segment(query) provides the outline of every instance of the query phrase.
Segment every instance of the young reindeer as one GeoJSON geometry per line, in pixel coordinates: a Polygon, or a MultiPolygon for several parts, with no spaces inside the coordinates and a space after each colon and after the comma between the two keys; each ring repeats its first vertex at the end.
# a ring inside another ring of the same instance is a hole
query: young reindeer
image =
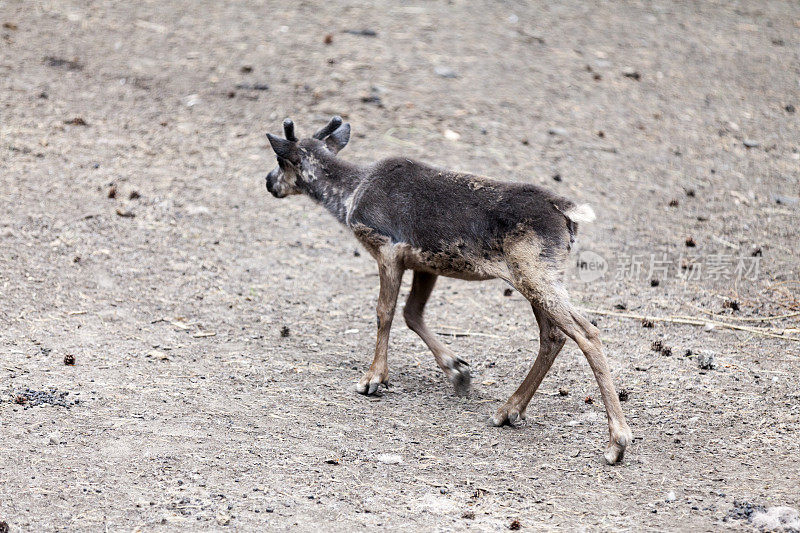
{"type": "Polygon", "coordinates": [[[337,116],[310,138],[297,140],[292,120],[283,121],[285,139],[267,134],[279,165],[265,177],[268,191],[278,198],[304,193],[326,208],[337,220],[352,230],[358,240],[378,262],[380,286],[377,308],[377,339],[373,363],[355,388],[361,394],[372,395],[381,384],[388,385],[387,353],[390,329],[404,270],[414,270],[412,285],[403,313],[407,325],[423,339],[458,394],[466,392],[471,384],[468,364],[449,349],[428,328],[423,319],[424,308],[439,275],[469,280],[503,279],[530,301],[540,331],[539,354],[524,381],[492,418],[494,426],[513,425],[524,419],[528,404],[568,337],[574,340],[587,358],[598,384],[608,417],[610,441],[604,456],[610,465],[620,461],[631,438],[602,348],[598,329],[570,304],[563,280],[566,260],[580,223],[593,221],[595,215],[589,205],[579,205],[534,185],[508,183],[474,175],[438,169],[406,158],[389,158],[363,167],[343,161],[337,155],[348,143],[351,126],[337,116]]]}

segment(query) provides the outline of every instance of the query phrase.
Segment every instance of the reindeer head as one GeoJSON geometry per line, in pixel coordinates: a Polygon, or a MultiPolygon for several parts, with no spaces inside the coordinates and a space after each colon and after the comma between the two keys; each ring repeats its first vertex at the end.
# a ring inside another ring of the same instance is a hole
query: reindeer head
{"type": "Polygon", "coordinates": [[[324,170],[321,162],[328,158],[336,155],[348,143],[350,135],[350,125],[343,122],[341,117],[335,115],[327,125],[315,133],[312,137],[300,140],[295,135],[293,122],[287,118],[283,123],[285,139],[267,133],[271,146],[277,157],[278,166],[266,176],[266,186],[268,191],[278,199],[289,195],[300,194],[304,191],[303,185],[320,177],[324,170]]]}

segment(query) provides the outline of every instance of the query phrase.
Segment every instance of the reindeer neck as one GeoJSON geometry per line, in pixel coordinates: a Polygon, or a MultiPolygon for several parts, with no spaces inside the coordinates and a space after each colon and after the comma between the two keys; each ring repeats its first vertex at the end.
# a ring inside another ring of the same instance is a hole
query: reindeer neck
{"type": "Polygon", "coordinates": [[[348,202],[360,183],[363,173],[360,167],[342,160],[328,153],[310,152],[305,155],[308,169],[302,177],[302,187],[307,195],[323,206],[343,224],[346,219],[348,202]]]}

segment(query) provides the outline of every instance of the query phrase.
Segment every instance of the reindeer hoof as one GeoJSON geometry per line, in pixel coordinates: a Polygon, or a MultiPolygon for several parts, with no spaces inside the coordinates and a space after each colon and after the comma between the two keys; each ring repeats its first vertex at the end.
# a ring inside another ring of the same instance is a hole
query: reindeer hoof
{"type": "Polygon", "coordinates": [[[355,389],[357,393],[369,396],[375,394],[382,383],[387,389],[389,385],[388,381],[388,377],[382,377],[378,374],[373,375],[371,372],[367,372],[360,382],[356,385],[355,389]]]}
{"type": "Polygon", "coordinates": [[[624,449],[619,446],[615,444],[611,444],[606,450],[604,454],[605,461],[609,465],[614,465],[623,459],[624,455],[624,449]]]}
{"type": "Polygon", "coordinates": [[[461,358],[455,357],[448,362],[448,379],[454,387],[456,394],[463,397],[469,393],[471,385],[471,374],[469,368],[469,364],[461,358]]]}
{"type": "Polygon", "coordinates": [[[517,408],[507,403],[501,407],[491,419],[491,424],[496,427],[504,426],[506,425],[514,427],[519,426],[526,417],[524,412],[520,412],[517,408]]]}
{"type": "Polygon", "coordinates": [[[626,448],[632,441],[632,434],[629,428],[626,427],[610,439],[609,445],[604,454],[604,458],[609,465],[615,465],[623,459],[626,448]]]}

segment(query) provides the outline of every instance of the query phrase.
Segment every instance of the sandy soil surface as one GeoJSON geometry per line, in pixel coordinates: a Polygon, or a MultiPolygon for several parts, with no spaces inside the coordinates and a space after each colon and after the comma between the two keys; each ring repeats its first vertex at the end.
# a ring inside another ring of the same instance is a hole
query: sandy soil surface
{"type": "Polygon", "coordinates": [[[14,531],[223,530],[506,530],[687,530],[752,529],[746,506],[800,506],[800,343],[765,335],[800,337],[798,316],[759,321],[799,311],[800,7],[796,2],[532,2],[146,2],[0,0],[0,461],[0,518],[14,531]],[[264,176],[275,165],[264,136],[291,115],[303,135],[319,127],[336,112],[352,123],[354,136],[342,156],[360,162],[402,154],[441,166],[540,185],[596,207],[598,222],[582,228],[580,247],[607,259],[607,275],[588,283],[572,268],[568,288],[580,307],[624,314],[700,318],[700,326],[595,314],[636,441],[619,467],[604,466],[605,417],[589,367],[573,342],[567,345],[529,407],[527,423],[518,428],[490,428],[487,419],[523,379],[536,354],[538,332],[527,302],[500,282],[439,281],[428,308],[429,323],[472,367],[474,390],[468,398],[456,397],[422,342],[397,319],[390,347],[391,389],[372,399],[352,390],[372,357],[378,279],[374,262],[328,214],[305,198],[274,199],[265,191],[264,176]],[[702,327],[711,319],[759,329],[752,331],[702,327]],[[700,369],[697,361],[711,354],[716,368],[700,369]]]}

